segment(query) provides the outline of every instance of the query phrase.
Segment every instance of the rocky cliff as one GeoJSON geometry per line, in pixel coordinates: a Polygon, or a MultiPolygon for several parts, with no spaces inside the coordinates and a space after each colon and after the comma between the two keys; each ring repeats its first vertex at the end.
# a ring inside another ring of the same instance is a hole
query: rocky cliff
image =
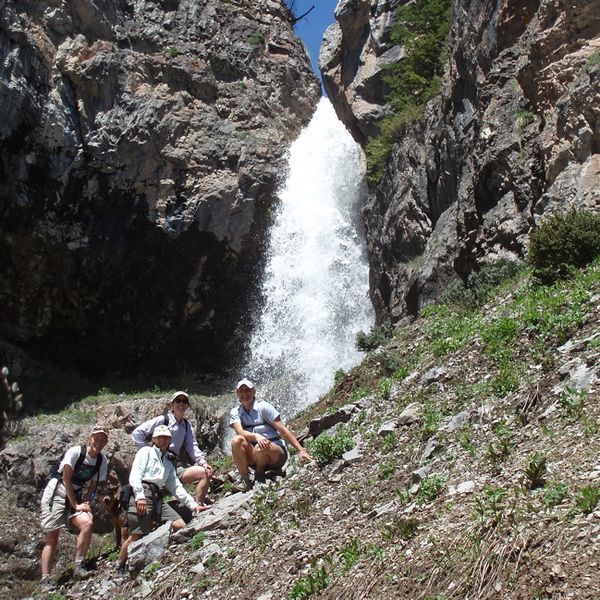
{"type": "Polygon", "coordinates": [[[120,0],[112,3],[101,0],[0,0],[0,50],[3,64],[0,79],[0,337],[33,355],[93,371],[144,369],[213,368],[231,356],[241,321],[254,295],[278,179],[287,146],[312,113],[321,92],[303,47],[292,31],[289,11],[282,0],[120,0]]]}
{"type": "MultiPolygon", "coordinates": [[[[448,63],[440,95],[430,103],[421,121],[413,123],[395,145],[382,181],[372,187],[365,212],[371,267],[371,291],[379,320],[396,319],[414,312],[441,293],[450,278],[464,277],[487,261],[502,257],[521,259],[526,253],[530,231],[544,214],[572,206],[600,207],[600,1],[568,2],[549,0],[486,0],[479,2],[455,0],[448,49],[448,63]]],[[[397,7],[405,2],[389,0],[341,0],[336,9],[336,23],[327,31],[320,59],[326,89],[339,115],[361,144],[375,133],[378,120],[388,111],[381,75],[385,65],[403,59],[404,48],[389,43],[389,32],[397,7]]]]}

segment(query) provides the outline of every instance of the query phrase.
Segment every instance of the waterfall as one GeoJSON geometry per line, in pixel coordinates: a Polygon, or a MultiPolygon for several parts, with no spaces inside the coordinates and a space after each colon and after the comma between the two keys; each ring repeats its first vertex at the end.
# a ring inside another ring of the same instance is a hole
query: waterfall
{"type": "Polygon", "coordinates": [[[375,318],[368,294],[368,265],[360,211],[366,196],[364,155],[336,115],[328,99],[322,98],[311,121],[289,150],[287,179],[278,194],[280,203],[272,230],[262,290],[261,315],[251,340],[250,357],[245,372],[257,384],[259,397],[271,401],[287,418],[315,401],[333,385],[336,371],[354,366],[361,358],[355,347],[355,335],[360,330],[369,331],[375,318]]]}

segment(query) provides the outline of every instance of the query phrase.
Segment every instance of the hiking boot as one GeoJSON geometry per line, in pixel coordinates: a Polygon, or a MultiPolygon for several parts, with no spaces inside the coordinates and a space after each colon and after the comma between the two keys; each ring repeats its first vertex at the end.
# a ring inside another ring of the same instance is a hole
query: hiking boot
{"type": "Polygon", "coordinates": [[[251,490],[253,486],[253,481],[249,478],[242,478],[241,481],[236,482],[231,488],[231,491],[235,493],[243,493],[247,492],[251,490]]]}
{"type": "Polygon", "coordinates": [[[43,576],[40,582],[40,585],[42,592],[49,593],[56,590],[56,585],[49,575],[44,577],[43,576]]]}
{"type": "Polygon", "coordinates": [[[117,564],[116,571],[116,576],[120,578],[128,576],[128,570],[126,564],[117,564]]]}
{"type": "Polygon", "coordinates": [[[73,572],[73,578],[76,579],[85,579],[91,576],[92,574],[93,573],[82,565],[78,565],[74,567],[73,572]]]}

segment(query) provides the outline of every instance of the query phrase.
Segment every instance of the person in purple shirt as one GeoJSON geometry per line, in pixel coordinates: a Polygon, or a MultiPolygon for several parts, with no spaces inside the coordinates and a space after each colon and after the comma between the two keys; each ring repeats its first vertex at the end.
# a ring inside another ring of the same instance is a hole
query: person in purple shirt
{"type": "Polygon", "coordinates": [[[185,413],[189,407],[189,395],[182,391],[178,391],[171,397],[171,412],[166,415],[162,415],[149,420],[138,426],[132,433],[132,438],[138,449],[146,446],[151,439],[154,429],[160,425],[167,425],[172,435],[169,450],[178,458],[177,475],[182,484],[196,483],[195,501],[202,507],[208,491],[212,469],[206,460],[196,441],[191,425],[185,417],[185,413]]]}

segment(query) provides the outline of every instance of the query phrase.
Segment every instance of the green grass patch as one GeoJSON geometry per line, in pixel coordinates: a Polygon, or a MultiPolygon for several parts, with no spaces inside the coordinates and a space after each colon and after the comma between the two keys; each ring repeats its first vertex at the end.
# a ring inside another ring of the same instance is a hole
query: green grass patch
{"type": "Polygon", "coordinates": [[[334,434],[321,434],[315,439],[307,443],[308,450],[311,456],[322,466],[330,463],[337,459],[341,458],[343,454],[351,449],[354,445],[351,432],[347,426],[340,426],[334,434]]]}
{"type": "Polygon", "coordinates": [[[418,505],[422,505],[433,500],[438,497],[446,486],[446,479],[442,475],[436,474],[437,475],[432,475],[425,478],[420,482],[416,500],[418,505]]]}
{"type": "Polygon", "coordinates": [[[319,566],[313,565],[309,574],[295,581],[288,595],[288,600],[303,600],[317,594],[328,587],[330,580],[330,574],[324,566],[319,566]]]}

